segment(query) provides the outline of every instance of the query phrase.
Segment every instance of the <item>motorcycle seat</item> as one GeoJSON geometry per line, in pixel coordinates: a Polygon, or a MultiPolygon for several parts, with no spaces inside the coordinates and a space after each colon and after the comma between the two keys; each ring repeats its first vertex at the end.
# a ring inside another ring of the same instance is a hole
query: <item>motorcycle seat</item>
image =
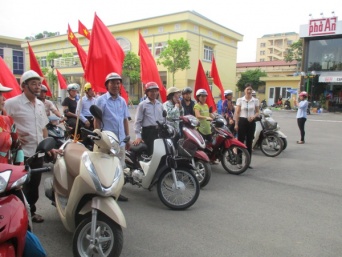
{"type": "Polygon", "coordinates": [[[69,174],[73,177],[75,177],[79,175],[80,165],[81,155],[82,157],[83,152],[88,150],[83,144],[75,143],[68,143],[64,151],[64,158],[66,165],[67,170],[69,174]]]}
{"type": "Polygon", "coordinates": [[[148,148],[146,144],[144,143],[140,143],[140,144],[135,146],[133,145],[130,146],[130,150],[136,153],[140,153],[147,150],[148,148]]]}

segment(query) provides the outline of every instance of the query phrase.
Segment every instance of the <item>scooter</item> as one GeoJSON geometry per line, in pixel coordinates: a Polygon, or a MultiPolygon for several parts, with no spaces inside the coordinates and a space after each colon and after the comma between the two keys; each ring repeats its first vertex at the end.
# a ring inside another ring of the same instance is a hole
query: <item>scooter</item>
{"type": "Polygon", "coordinates": [[[197,118],[191,115],[188,115],[179,117],[182,125],[182,138],[177,142],[177,155],[185,158],[185,161],[190,162],[192,169],[198,180],[201,188],[206,186],[210,180],[212,171],[209,158],[204,151],[206,145],[202,135],[198,132],[196,128],[199,124],[199,122],[197,118]]]}
{"type": "Polygon", "coordinates": [[[263,109],[267,108],[267,104],[265,99],[261,101],[260,109],[262,110],[263,109]]]}
{"type": "Polygon", "coordinates": [[[291,110],[291,105],[290,100],[291,99],[287,98],[284,103],[284,108],[287,110],[291,110]]]}
{"type": "MultiPolygon", "coordinates": [[[[126,220],[117,202],[119,196],[124,182],[123,170],[117,155],[120,150],[120,143],[113,132],[96,129],[93,131],[85,131],[89,133],[88,137],[94,141],[94,149],[92,153],[82,144],[68,139],[61,147],[64,151],[63,156],[58,156],[54,168],[53,177],[46,180],[44,184],[46,195],[56,207],[59,215],[65,228],[69,231],[74,233],[73,238],[73,256],[119,256],[122,250],[123,244],[123,236],[122,227],[126,228],[126,220]]],[[[89,109],[95,117],[102,121],[102,113],[100,109],[94,105],[89,109]]],[[[123,141],[128,142],[129,137],[123,141]]]]}
{"type": "Polygon", "coordinates": [[[285,141],[287,146],[287,140],[285,135],[280,131],[280,126],[278,132],[277,129],[278,125],[276,121],[269,116],[272,114],[272,111],[268,109],[265,109],[256,120],[256,126],[254,138],[252,145],[253,149],[260,147],[260,149],[266,156],[271,157],[275,157],[279,155],[283,151],[284,147],[284,143],[285,141]],[[284,142],[282,139],[280,136],[284,136],[284,142]]]}
{"type": "Polygon", "coordinates": [[[65,143],[65,131],[59,126],[60,122],[60,118],[55,116],[49,116],[49,122],[46,127],[48,131],[48,136],[54,138],[56,142],[56,149],[61,148],[59,147],[65,143]]]}
{"type": "Polygon", "coordinates": [[[237,140],[228,128],[227,125],[226,119],[221,115],[216,114],[211,124],[212,132],[212,138],[211,142],[208,142],[206,146],[205,151],[212,162],[219,159],[223,167],[228,173],[236,175],[242,174],[249,167],[251,159],[248,151],[246,145],[237,140]]]}
{"type": "MultiPolygon", "coordinates": [[[[154,141],[153,155],[149,156],[143,154],[147,151],[147,146],[144,142],[136,146],[131,146],[127,152],[125,161],[128,168],[130,168],[130,172],[125,174],[125,182],[133,185],[137,185],[146,189],[151,190],[154,185],[157,184],[158,195],[163,204],[171,209],[180,210],[186,209],[193,205],[197,200],[200,192],[200,188],[199,183],[195,175],[189,162],[184,162],[184,158],[176,155],[176,150],[174,146],[173,139],[176,133],[174,127],[166,123],[166,120],[162,123],[157,122],[159,138],[154,141]]],[[[166,117],[166,112],[164,109],[162,117],[166,117]]]]}
{"type": "Polygon", "coordinates": [[[29,207],[25,197],[22,191],[22,187],[29,179],[31,173],[51,171],[51,167],[46,167],[34,169],[30,169],[28,164],[38,155],[42,155],[46,152],[51,150],[54,146],[55,141],[51,138],[45,138],[38,146],[36,154],[26,160],[26,165],[22,165],[0,164],[0,256],[13,257],[19,257],[23,256],[26,240],[27,231],[32,229],[29,207]]]}

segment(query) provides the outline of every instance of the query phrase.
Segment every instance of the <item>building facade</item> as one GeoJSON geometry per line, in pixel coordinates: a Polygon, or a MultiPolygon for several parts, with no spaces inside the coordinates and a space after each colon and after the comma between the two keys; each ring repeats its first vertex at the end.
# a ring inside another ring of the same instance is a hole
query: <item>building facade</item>
{"type": "Polygon", "coordinates": [[[276,61],[283,60],[286,53],[291,44],[298,41],[299,37],[298,33],[292,32],[287,32],[285,33],[267,34],[257,39],[257,43],[256,60],[257,62],[272,61],[276,61]]]}
{"type": "MultiPolygon", "coordinates": [[[[167,46],[167,41],[182,38],[188,41],[191,47],[190,56],[190,70],[177,71],[175,75],[175,85],[172,85],[172,74],[168,72],[166,68],[161,65],[157,65],[162,80],[165,87],[175,86],[179,88],[183,88],[187,86],[194,87],[197,69],[198,60],[202,60],[203,68],[210,73],[212,57],[214,53],[221,80],[225,88],[235,89],[235,83],[236,64],[237,50],[237,44],[244,38],[241,34],[224,27],[193,11],[186,11],[177,13],[114,25],[107,26],[121,46],[125,52],[132,51],[137,54],[139,50],[139,31],[143,36],[155,59],[157,60],[163,48],[167,46]]],[[[39,57],[41,66],[52,70],[57,68],[66,78],[68,82],[73,82],[84,84],[83,71],[75,48],[68,40],[66,35],[61,35],[53,37],[46,38],[29,42],[35,54],[39,57]],[[47,56],[52,52],[57,53],[60,57],[56,58],[52,61],[48,61],[47,56]]],[[[141,96],[141,86],[136,86],[130,85],[129,79],[124,78],[124,85],[131,99],[139,99],[141,96]]],[[[89,44],[89,40],[75,33],[81,45],[87,53],[89,44]]],[[[27,44],[23,43],[22,46],[25,50],[26,67],[29,67],[28,59],[28,51],[27,44]]],[[[214,96],[218,95],[219,91],[216,86],[212,86],[214,96]]],[[[59,92],[59,97],[64,97],[63,92],[59,92]]],[[[208,78],[210,85],[213,82],[208,78]]]]}
{"type": "Polygon", "coordinates": [[[24,51],[21,47],[22,42],[25,40],[21,39],[3,36],[0,36],[0,56],[5,62],[13,73],[16,78],[17,78],[19,84],[20,77],[24,71],[24,51]]]}
{"type": "Polygon", "coordinates": [[[307,91],[311,97],[312,101],[322,102],[327,101],[326,105],[329,111],[342,111],[342,22],[333,14],[333,16],[327,18],[323,17],[309,20],[309,23],[300,26],[300,37],[303,38],[303,57],[302,76],[304,76],[304,80],[302,84],[302,89],[307,91]]]}

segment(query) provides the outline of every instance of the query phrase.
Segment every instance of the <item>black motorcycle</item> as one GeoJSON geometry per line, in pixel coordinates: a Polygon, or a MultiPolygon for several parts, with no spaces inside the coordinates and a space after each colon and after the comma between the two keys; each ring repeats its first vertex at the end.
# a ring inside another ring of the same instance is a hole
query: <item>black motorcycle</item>
{"type": "Polygon", "coordinates": [[[284,103],[284,108],[287,110],[291,110],[291,104],[289,98],[287,98],[284,103]]]}

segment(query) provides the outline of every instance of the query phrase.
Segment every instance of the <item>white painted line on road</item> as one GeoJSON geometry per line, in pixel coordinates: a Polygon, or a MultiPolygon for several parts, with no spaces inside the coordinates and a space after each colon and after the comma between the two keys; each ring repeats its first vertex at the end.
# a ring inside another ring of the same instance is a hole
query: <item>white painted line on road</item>
{"type": "Polygon", "coordinates": [[[313,121],[326,122],[339,123],[341,123],[342,121],[330,120],[315,120],[309,119],[309,121],[313,121]]]}

